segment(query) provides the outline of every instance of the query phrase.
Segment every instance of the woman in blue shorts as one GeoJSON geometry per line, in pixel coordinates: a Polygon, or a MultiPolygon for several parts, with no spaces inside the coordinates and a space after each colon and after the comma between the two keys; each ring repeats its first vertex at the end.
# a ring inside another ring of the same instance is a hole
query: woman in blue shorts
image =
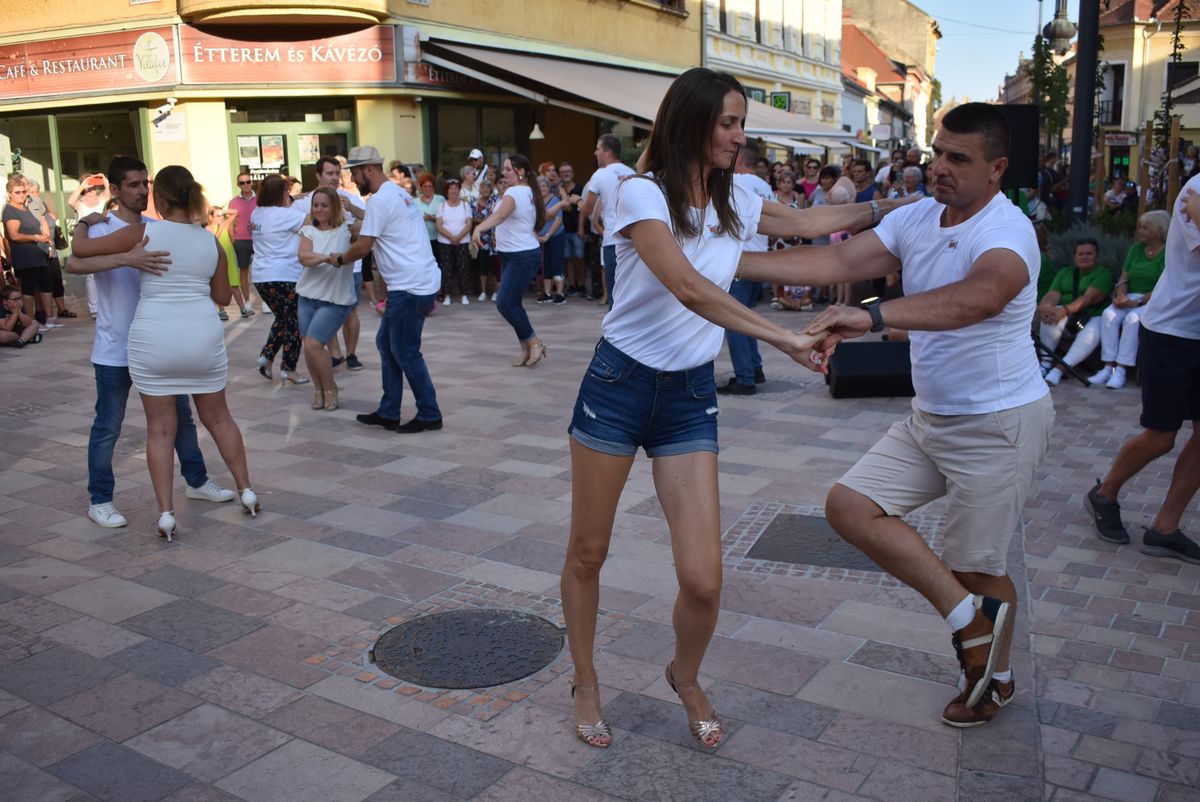
{"type": "Polygon", "coordinates": [[[570,427],[573,490],[570,540],[561,580],[562,599],[575,672],[573,686],[577,735],[590,746],[608,747],[612,729],[602,716],[593,653],[601,568],[607,555],[618,501],[639,447],[652,459],[655,488],[669,526],[679,591],[674,610],[675,650],[665,676],[682,701],[693,737],[705,748],[716,748],[724,736],[721,722],[697,679],[700,665],[718,618],[722,575],[717,466],[717,399],[712,360],[719,353],[726,328],[763,340],[810,368],[810,339],[777,326],[736,301],[728,292],[746,241],[755,234],[808,237],[869,224],[887,202],[797,211],[762,199],[732,184],[733,164],[746,139],[743,130],[747,106],[743,86],[730,75],[696,67],[677,78],[662,100],[643,161],[646,172],[622,180],[616,197],[617,275],[613,309],[604,318],[601,338],[581,385],[570,427]]]}

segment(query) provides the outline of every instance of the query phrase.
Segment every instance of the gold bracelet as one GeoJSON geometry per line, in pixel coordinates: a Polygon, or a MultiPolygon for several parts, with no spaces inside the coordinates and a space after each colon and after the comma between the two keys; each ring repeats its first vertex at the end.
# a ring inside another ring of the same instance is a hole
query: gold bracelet
{"type": "Polygon", "coordinates": [[[739,281],[743,279],[742,273],[743,265],[741,260],[739,257],[739,262],[736,269],[734,279],[735,281],[739,281]]]}

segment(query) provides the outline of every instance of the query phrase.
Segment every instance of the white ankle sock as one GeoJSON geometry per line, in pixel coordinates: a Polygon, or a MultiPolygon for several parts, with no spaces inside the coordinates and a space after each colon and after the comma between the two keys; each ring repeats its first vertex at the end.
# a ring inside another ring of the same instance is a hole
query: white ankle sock
{"type": "Polygon", "coordinates": [[[967,626],[973,619],[975,614],[974,599],[973,594],[969,594],[962,600],[956,606],[945,619],[953,633],[967,626]]]}
{"type": "Polygon", "coordinates": [[[1012,670],[1010,669],[1003,672],[995,672],[993,675],[993,679],[1002,682],[1008,682],[1012,680],[1012,670]]]}

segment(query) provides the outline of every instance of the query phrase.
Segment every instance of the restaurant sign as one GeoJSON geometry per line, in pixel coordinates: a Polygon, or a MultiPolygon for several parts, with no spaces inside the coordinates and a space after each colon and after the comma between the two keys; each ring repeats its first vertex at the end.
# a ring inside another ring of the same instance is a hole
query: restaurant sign
{"type": "Polygon", "coordinates": [[[154,28],[4,45],[0,45],[0,99],[23,99],[41,96],[139,90],[150,87],[174,84],[178,79],[172,27],[154,28]]]}
{"type": "Polygon", "coordinates": [[[397,77],[394,26],[378,26],[346,34],[320,38],[289,41],[262,41],[226,38],[188,25],[180,25],[180,44],[183,84],[295,83],[300,84],[395,84],[397,77]]]}

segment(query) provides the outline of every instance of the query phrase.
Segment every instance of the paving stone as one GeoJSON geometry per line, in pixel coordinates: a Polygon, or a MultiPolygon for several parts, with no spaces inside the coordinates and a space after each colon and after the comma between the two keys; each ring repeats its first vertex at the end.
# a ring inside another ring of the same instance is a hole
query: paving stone
{"type": "Polygon", "coordinates": [[[183,683],[180,688],[231,710],[253,718],[259,718],[299,698],[302,694],[291,686],[228,666],[221,666],[183,683]]]}
{"type": "MultiPolygon", "coordinates": [[[[417,799],[423,802],[459,802],[460,798],[446,793],[420,782],[405,778],[401,778],[396,780],[367,797],[365,802],[412,802],[417,799]]],[[[575,791],[579,786],[571,786],[571,791],[575,791]]],[[[480,795],[476,800],[486,798],[480,795]]]]}
{"type": "Polygon", "coordinates": [[[849,658],[850,662],[911,677],[947,684],[952,684],[958,681],[959,671],[956,663],[942,655],[925,652],[892,644],[867,641],[849,658]]]}
{"type": "MultiPolygon", "coordinates": [[[[563,800],[568,799],[574,802],[613,802],[618,798],[524,768],[518,767],[509,772],[482,793],[474,798],[473,802],[508,802],[512,800],[563,800]]],[[[369,802],[384,802],[373,798],[369,802]]],[[[394,802],[402,802],[398,796],[394,802]]],[[[405,799],[418,798],[414,796],[405,799]]]]}
{"type": "Polygon", "coordinates": [[[0,748],[38,766],[46,766],[101,742],[101,737],[39,707],[28,706],[0,718],[0,748]]]}
{"type": "Polygon", "coordinates": [[[145,637],[118,626],[86,616],[79,616],[68,622],[41,632],[43,638],[71,647],[95,657],[104,658],[129,647],[145,641],[145,637]]]}
{"type": "Polygon", "coordinates": [[[167,566],[135,578],[134,582],[160,590],[178,597],[192,598],[207,593],[223,586],[227,583],[209,575],[186,570],[175,566],[167,566]]]}
{"type": "Polygon", "coordinates": [[[390,722],[320,698],[305,696],[275,711],[263,718],[263,723],[326,748],[355,758],[400,730],[399,726],[390,722]]]}
{"type": "Polygon", "coordinates": [[[198,601],[252,617],[263,617],[290,605],[294,600],[245,586],[229,583],[194,598],[198,601]]]}
{"type": "Polygon", "coordinates": [[[286,734],[210,704],[203,704],[125,742],[125,746],[198,779],[210,783],[230,773],[287,742],[290,738],[286,734]]]}
{"type": "Polygon", "coordinates": [[[409,601],[419,601],[459,583],[458,578],[445,574],[386,560],[376,560],[355,566],[328,577],[334,581],[379,594],[392,596],[409,601]]]}
{"type": "Polygon", "coordinates": [[[13,755],[0,752],[0,778],[3,778],[6,802],[66,802],[79,796],[78,789],[61,781],[31,764],[13,755]]]}
{"type": "Polygon", "coordinates": [[[959,794],[961,799],[977,802],[1013,802],[1013,800],[1031,800],[1041,798],[1042,785],[1036,778],[1017,777],[974,770],[964,770],[959,773],[959,794]]]}
{"type": "Polygon", "coordinates": [[[377,556],[385,556],[391,554],[404,546],[405,542],[358,532],[347,531],[334,534],[323,537],[320,542],[324,544],[351,551],[377,556]]]}
{"type": "Polygon", "coordinates": [[[210,652],[209,656],[234,666],[263,675],[298,688],[305,688],[327,676],[326,672],[318,670],[301,662],[306,658],[327,648],[329,642],[285,627],[271,625],[263,627],[243,637],[225,644],[210,652]]]}
{"type": "Polygon", "coordinates": [[[45,596],[101,576],[101,572],[82,566],[50,557],[36,556],[0,567],[0,582],[11,588],[35,595],[45,596]]]}
{"type": "Polygon", "coordinates": [[[162,802],[238,802],[238,798],[224,792],[210,785],[194,782],[163,798],[162,802]]]}
{"type": "Polygon", "coordinates": [[[0,668],[0,687],[35,704],[46,705],[96,686],[123,672],[118,667],[67,647],[58,646],[0,668]]]}
{"type": "MultiPolygon", "coordinates": [[[[957,770],[958,748],[957,738],[949,733],[936,733],[879,719],[842,711],[819,736],[820,741],[892,761],[908,763],[952,777],[957,770]]],[[[1036,753],[1033,765],[1036,771],[1036,753]]]]}
{"type": "Polygon", "coordinates": [[[573,780],[583,786],[626,799],[642,800],[676,798],[699,802],[726,802],[735,798],[741,802],[775,801],[791,783],[790,778],[778,772],[749,766],[718,755],[704,755],[653,739],[631,733],[614,739],[613,744],[599,757],[574,775],[573,780]]]}
{"type": "Polygon", "coordinates": [[[105,802],[137,802],[157,800],[190,783],[188,776],[123,747],[110,743],[103,743],[48,767],[48,772],[105,802]]]}
{"type": "Polygon", "coordinates": [[[124,621],[123,625],[141,634],[176,645],[195,652],[202,653],[245,635],[261,627],[263,623],[256,619],[189,599],[181,599],[124,621]]]}
{"type": "Polygon", "coordinates": [[[1163,703],[1160,707],[1155,719],[1156,723],[1181,729],[1200,731],[1200,708],[1177,704],[1163,703]]]}
{"type": "Polygon", "coordinates": [[[199,700],[190,695],[132,673],[127,673],[50,705],[49,710],[118,742],[159,724],[199,704],[199,700]]]}
{"type": "Polygon", "coordinates": [[[215,783],[219,788],[244,799],[260,802],[295,802],[299,799],[335,799],[347,802],[358,802],[395,780],[393,775],[303,741],[293,740],[215,783]]]}
{"type": "Polygon", "coordinates": [[[160,607],[178,599],[174,595],[111,576],[103,576],[59,591],[46,597],[51,601],[111,623],[119,623],[134,616],[160,607]]]}
{"type": "Polygon", "coordinates": [[[143,638],[141,642],[113,654],[108,659],[111,663],[166,685],[178,686],[191,679],[212,670],[220,665],[218,661],[161,641],[143,638]]]}
{"type": "Polygon", "coordinates": [[[1159,784],[1153,780],[1126,772],[1122,772],[1102,766],[1098,771],[1089,790],[1097,796],[1124,802],[1153,802],[1158,792],[1159,784]]]}
{"type": "Polygon", "coordinates": [[[1076,706],[1064,704],[1059,704],[1049,723],[1060,728],[1101,737],[1110,737],[1119,719],[1115,716],[1076,706]]]}
{"type": "Polygon", "coordinates": [[[377,744],[360,757],[364,762],[401,777],[416,780],[440,790],[464,798],[470,798],[481,792],[513,767],[512,763],[414,730],[404,729],[377,744]]]}
{"type": "Polygon", "coordinates": [[[864,796],[894,802],[925,802],[932,799],[953,799],[956,783],[954,778],[937,773],[923,770],[911,765],[881,759],[875,766],[856,792],[864,796]]]}
{"type": "Polygon", "coordinates": [[[717,680],[707,688],[710,698],[722,716],[811,739],[817,739],[839,714],[836,709],[801,699],[793,698],[750,688],[744,685],[717,680]]]}

